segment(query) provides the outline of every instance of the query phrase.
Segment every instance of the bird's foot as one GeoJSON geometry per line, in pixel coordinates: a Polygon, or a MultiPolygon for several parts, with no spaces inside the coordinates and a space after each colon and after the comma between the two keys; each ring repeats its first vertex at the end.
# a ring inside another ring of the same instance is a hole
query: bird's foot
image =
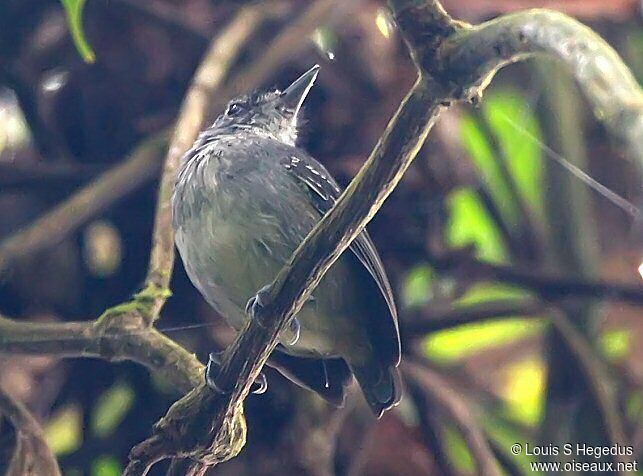
{"type": "MultiPolygon", "coordinates": [[[[205,374],[206,382],[207,386],[216,392],[222,395],[230,393],[230,391],[222,389],[216,384],[216,378],[219,373],[221,365],[221,358],[224,352],[210,352],[205,374]]],[[[268,387],[267,380],[263,372],[261,372],[258,378],[252,383],[251,392],[254,394],[261,394],[265,393],[268,387]]]]}
{"type": "Polygon", "coordinates": [[[286,345],[292,346],[296,344],[299,340],[301,331],[301,327],[297,317],[293,317],[288,326],[286,330],[282,331],[282,335],[284,339],[286,345]]]}
{"type": "Polygon", "coordinates": [[[266,285],[259,290],[255,295],[248,300],[245,309],[245,311],[251,318],[257,315],[261,308],[262,308],[267,304],[268,294],[270,289],[270,285],[266,285]]]}

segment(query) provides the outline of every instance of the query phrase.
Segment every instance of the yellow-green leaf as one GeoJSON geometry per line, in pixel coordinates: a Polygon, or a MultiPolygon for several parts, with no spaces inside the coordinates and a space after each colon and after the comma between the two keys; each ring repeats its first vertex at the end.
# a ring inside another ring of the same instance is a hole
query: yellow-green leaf
{"type": "Polygon", "coordinates": [[[113,433],[131,407],[134,401],[134,391],[127,383],[121,382],[115,384],[104,392],[99,398],[96,404],[91,417],[91,429],[93,434],[99,437],[107,437],[113,433]]]}
{"type": "Polygon", "coordinates": [[[402,291],[402,302],[405,307],[418,307],[426,304],[432,299],[431,288],[431,284],[433,280],[433,271],[431,267],[425,264],[414,266],[409,272],[404,279],[402,291]]]}
{"type": "Polygon", "coordinates": [[[535,426],[542,420],[545,398],[545,364],[542,359],[535,357],[530,357],[510,364],[503,370],[506,378],[501,393],[506,405],[508,416],[515,420],[530,426],[535,426]]]}
{"type": "Polygon", "coordinates": [[[72,38],[77,50],[84,61],[88,63],[93,63],[95,60],[95,54],[86,39],[82,22],[82,15],[85,4],[85,0],[60,0],[65,10],[68,24],[72,38]]]}
{"type": "Polygon", "coordinates": [[[482,110],[491,128],[498,138],[499,143],[508,159],[507,167],[522,197],[536,213],[542,214],[543,171],[540,142],[542,137],[538,122],[528,103],[522,95],[516,92],[506,90],[496,92],[488,96],[483,104],[482,110]]]}
{"type": "Polygon", "coordinates": [[[103,455],[95,459],[92,464],[91,472],[91,476],[118,476],[122,474],[122,470],[121,466],[116,458],[112,456],[103,455]]]}
{"type": "Polygon", "coordinates": [[[48,445],[56,455],[68,454],[73,452],[81,446],[83,437],[82,430],[82,416],[80,406],[73,404],[63,407],[56,411],[45,426],[45,434],[48,445]]]}
{"type": "Polygon", "coordinates": [[[448,244],[454,247],[461,247],[474,244],[478,257],[489,262],[502,262],[506,260],[506,251],[504,243],[495,224],[489,216],[480,201],[477,194],[472,189],[462,188],[451,192],[446,201],[449,219],[446,228],[446,239],[448,244]]]}

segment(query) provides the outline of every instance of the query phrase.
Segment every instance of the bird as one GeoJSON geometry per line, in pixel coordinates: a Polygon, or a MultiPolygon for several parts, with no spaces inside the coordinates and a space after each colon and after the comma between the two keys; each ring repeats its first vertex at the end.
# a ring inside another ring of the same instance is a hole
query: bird
{"type": "MultiPolygon", "coordinates": [[[[297,145],[304,101],[316,80],[320,67],[315,65],[283,90],[258,91],[232,99],[224,111],[197,139],[181,160],[171,200],[172,218],[176,245],[189,278],[207,302],[239,332],[251,317],[247,311],[258,291],[271,282],[309,232],[333,206],[341,194],[340,186],[322,164],[297,145]]],[[[285,330],[279,336],[279,340],[267,363],[295,383],[317,393],[335,406],[343,406],[348,386],[354,375],[373,414],[378,418],[401,400],[401,385],[398,367],[401,353],[397,313],[393,292],[381,260],[368,233],[365,229],[332,266],[285,330]]],[[[215,387],[213,379],[207,378],[208,385],[215,387]]],[[[210,364],[217,360],[211,355],[210,364]]]]}

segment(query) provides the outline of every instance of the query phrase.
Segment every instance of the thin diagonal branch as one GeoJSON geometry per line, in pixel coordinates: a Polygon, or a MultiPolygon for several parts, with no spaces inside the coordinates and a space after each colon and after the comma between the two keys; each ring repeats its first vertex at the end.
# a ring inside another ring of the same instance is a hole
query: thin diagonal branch
{"type": "Polygon", "coordinates": [[[161,151],[165,144],[165,137],[161,134],[145,142],[133,151],[130,158],[105,173],[40,218],[0,242],[0,274],[22,257],[44,250],[61,242],[72,232],[91,218],[156,176],[161,165],[159,158],[161,151]]]}
{"type": "Polygon", "coordinates": [[[5,476],[60,476],[61,474],[58,464],[45,439],[44,433],[41,427],[24,405],[16,401],[0,388],[0,415],[6,416],[15,429],[15,448],[5,476]]]}
{"type": "Polygon", "coordinates": [[[427,306],[409,317],[401,328],[404,340],[422,337],[429,333],[490,319],[514,316],[536,316],[544,311],[544,305],[535,299],[509,299],[486,302],[473,305],[450,307],[446,309],[436,309],[432,306],[427,306]]]}
{"type": "Polygon", "coordinates": [[[437,406],[442,409],[454,423],[462,435],[476,464],[476,473],[485,476],[499,476],[501,472],[492,450],[483,432],[470,411],[469,406],[447,382],[427,367],[411,362],[405,362],[401,365],[405,376],[413,381],[424,390],[424,394],[437,406]]]}
{"type": "Polygon", "coordinates": [[[531,289],[547,300],[555,300],[571,298],[597,299],[628,302],[638,305],[643,305],[643,286],[635,284],[586,279],[577,277],[561,276],[534,270],[484,262],[473,257],[468,253],[456,253],[441,255],[428,254],[427,259],[435,267],[438,272],[451,274],[464,277],[468,280],[477,281],[496,281],[508,283],[531,289]]]}
{"type": "MultiPolygon", "coordinates": [[[[171,211],[170,200],[180,159],[196,139],[198,134],[203,127],[207,111],[215,92],[219,90],[233,61],[237,56],[241,47],[255,30],[270,9],[271,3],[261,6],[256,5],[242,8],[233,20],[211,44],[195,74],[181,107],[165,160],[159,188],[152,241],[152,248],[146,281],[146,289],[155,291],[168,289],[174,261],[174,245],[171,221],[171,211]]],[[[151,322],[156,319],[167,297],[167,293],[155,293],[153,312],[148,316],[151,322]]]]}

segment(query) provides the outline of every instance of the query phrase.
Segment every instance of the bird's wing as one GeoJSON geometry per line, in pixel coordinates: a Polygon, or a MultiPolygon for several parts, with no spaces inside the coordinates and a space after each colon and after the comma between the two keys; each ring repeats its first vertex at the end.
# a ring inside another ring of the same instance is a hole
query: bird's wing
{"type": "MultiPolygon", "coordinates": [[[[334,205],[341,193],[339,186],[324,167],[313,159],[302,154],[296,156],[286,157],[281,163],[310,194],[313,203],[318,212],[322,215],[328,212],[334,205]]],[[[389,281],[380,258],[368,233],[365,229],[350,245],[350,249],[365,267],[376,282],[386,302],[392,318],[396,333],[399,334],[396,309],[393,295],[389,281]]],[[[399,349],[397,349],[395,358],[399,360],[399,349]]]]}

